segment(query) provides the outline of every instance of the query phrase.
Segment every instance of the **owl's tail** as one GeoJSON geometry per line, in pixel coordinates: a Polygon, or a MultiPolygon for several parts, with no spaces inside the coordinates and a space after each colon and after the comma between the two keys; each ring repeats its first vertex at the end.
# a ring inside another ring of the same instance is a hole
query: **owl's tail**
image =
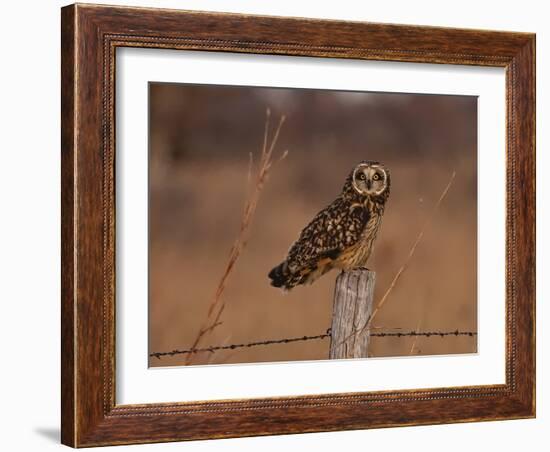
{"type": "Polygon", "coordinates": [[[289,265],[288,261],[284,261],[275,267],[269,272],[268,276],[271,280],[271,285],[278,288],[282,288],[285,292],[290,290],[298,285],[314,282],[313,281],[325,271],[315,273],[310,269],[303,268],[297,272],[292,272],[289,265]]]}
{"type": "Polygon", "coordinates": [[[289,271],[288,266],[286,262],[282,262],[282,263],[273,268],[269,273],[268,276],[271,280],[271,285],[275,287],[281,287],[285,289],[290,289],[293,285],[290,280],[291,275],[289,271]]]}

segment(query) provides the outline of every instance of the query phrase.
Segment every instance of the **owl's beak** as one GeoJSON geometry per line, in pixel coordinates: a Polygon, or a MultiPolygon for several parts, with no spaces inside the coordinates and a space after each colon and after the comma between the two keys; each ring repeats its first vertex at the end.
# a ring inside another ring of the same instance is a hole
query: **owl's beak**
{"type": "Polygon", "coordinates": [[[367,186],[367,189],[370,190],[371,190],[372,186],[372,182],[369,178],[366,182],[367,186]]]}

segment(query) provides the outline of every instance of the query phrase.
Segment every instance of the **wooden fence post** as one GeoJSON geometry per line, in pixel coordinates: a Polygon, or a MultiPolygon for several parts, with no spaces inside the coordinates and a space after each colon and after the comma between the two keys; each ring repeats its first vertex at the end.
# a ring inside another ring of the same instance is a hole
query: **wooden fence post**
{"type": "Polygon", "coordinates": [[[343,272],[336,278],[333,306],[333,311],[331,331],[331,340],[329,358],[333,359],[368,358],[369,330],[360,331],[368,321],[372,312],[375,282],[375,273],[363,268],[358,268],[347,272],[343,272]]]}

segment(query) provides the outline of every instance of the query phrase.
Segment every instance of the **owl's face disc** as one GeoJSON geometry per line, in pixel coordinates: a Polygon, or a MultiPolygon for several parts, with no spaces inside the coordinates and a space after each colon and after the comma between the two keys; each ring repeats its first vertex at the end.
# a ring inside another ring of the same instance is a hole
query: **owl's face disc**
{"type": "Polygon", "coordinates": [[[352,183],[355,190],[359,193],[366,196],[377,196],[382,194],[387,188],[388,177],[387,176],[387,172],[383,166],[379,164],[364,164],[364,163],[357,166],[354,171],[352,183]]]}

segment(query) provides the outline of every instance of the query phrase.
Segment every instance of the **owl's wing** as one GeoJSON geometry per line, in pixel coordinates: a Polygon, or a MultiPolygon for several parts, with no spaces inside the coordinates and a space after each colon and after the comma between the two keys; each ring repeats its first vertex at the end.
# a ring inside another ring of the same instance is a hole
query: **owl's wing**
{"type": "Polygon", "coordinates": [[[325,259],[334,260],[344,251],[359,241],[370,216],[367,210],[361,204],[352,204],[341,199],[338,199],[325,209],[317,214],[314,218],[303,230],[298,239],[292,246],[288,253],[287,262],[288,268],[292,274],[302,273],[314,270],[325,259]]]}

